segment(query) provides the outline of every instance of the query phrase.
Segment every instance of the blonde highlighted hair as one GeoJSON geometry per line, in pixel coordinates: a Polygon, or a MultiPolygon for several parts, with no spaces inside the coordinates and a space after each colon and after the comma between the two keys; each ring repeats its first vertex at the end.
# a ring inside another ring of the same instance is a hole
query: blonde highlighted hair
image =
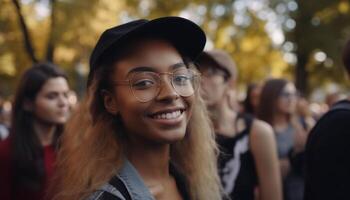
{"type": "MultiPolygon", "coordinates": [[[[111,179],[118,171],[122,163],[124,138],[121,133],[122,126],[117,119],[105,110],[100,92],[101,89],[108,88],[108,80],[102,77],[108,77],[114,67],[104,67],[96,70],[88,88],[88,92],[79,109],[77,110],[68,124],[61,140],[61,147],[58,155],[57,164],[57,173],[54,182],[54,186],[51,191],[55,193],[54,200],[81,200],[86,198],[93,192],[111,179]]],[[[217,172],[217,150],[214,133],[204,104],[197,91],[195,95],[195,102],[193,108],[193,113],[189,122],[185,138],[171,145],[171,149],[170,156],[171,160],[185,176],[189,184],[189,188],[190,194],[193,200],[217,200],[221,199],[219,178],[217,172]]]]}

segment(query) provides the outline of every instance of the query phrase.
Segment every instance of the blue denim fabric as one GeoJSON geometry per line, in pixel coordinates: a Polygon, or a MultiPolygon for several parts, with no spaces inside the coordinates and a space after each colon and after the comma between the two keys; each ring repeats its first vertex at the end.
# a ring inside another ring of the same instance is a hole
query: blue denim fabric
{"type": "MultiPolygon", "coordinates": [[[[153,196],[151,194],[147,187],[138,173],[131,163],[127,160],[126,159],[124,163],[117,175],[122,182],[123,182],[127,189],[130,195],[132,200],[155,200],[153,196]]],[[[123,200],[125,200],[125,199],[122,195],[118,190],[118,189],[108,183],[104,185],[90,196],[87,200],[100,200],[103,195],[103,193],[109,193],[123,200]]]]}

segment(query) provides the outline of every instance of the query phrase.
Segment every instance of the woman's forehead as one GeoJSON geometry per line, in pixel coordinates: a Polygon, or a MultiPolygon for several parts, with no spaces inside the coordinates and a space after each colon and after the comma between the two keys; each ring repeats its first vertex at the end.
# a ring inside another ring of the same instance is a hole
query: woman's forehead
{"type": "Polygon", "coordinates": [[[177,51],[171,44],[161,40],[153,40],[151,41],[146,41],[139,43],[131,53],[115,63],[114,65],[115,69],[115,75],[118,74],[118,77],[123,77],[135,68],[142,67],[147,67],[154,68],[154,71],[169,71],[173,66],[184,62],[181,56],[177,51]]]}

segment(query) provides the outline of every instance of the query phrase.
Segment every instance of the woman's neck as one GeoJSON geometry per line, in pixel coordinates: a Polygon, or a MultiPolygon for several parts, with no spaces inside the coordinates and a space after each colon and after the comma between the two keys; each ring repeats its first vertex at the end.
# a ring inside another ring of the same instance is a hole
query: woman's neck
{"type": "Polygon", "coordinates": [[[37,120],[34,120],[34,125],[33,123],[34,129],[34,130],[42,146],[47,146],[52,144],[54,136],[56,130],[56,126],[52,124],[44,123],[37,120]]]}
{"type": "Polygon", "coordinates": [[[133,165],[139,173],[150,192],[156,199],[169,199],[169,194],[173,199],[181,199],[180,195],[177,189],[176,182],[173,176],[169,173],[170,151],[170,144],[162,145],[149,145],[135,144],[127,150],[127,156],[129,160],[133,165]],[[178,197],[174,198],[174,195],[176,196],[178,197]]]}
{"type": "Polygon", "coordinates": [[[288,116],[286,114],[282,113],[276,113],[273,117],[273,124],[274,128],[276,126],[283,126],[288,124],[289,122],[288,120],[288,116]]]}
{"type": "Polygon", "coordinates": [[[131,144],[127,150],[127,155],[128,159],[134,166],[145,181],[145,182],[150,181],[154,181],[161,180],[170,176],[169,172],[170,150],[170,145],[148,145],[137,143],[139,144],[131,144]]]}
{"type": "Polygon", "coordinates": [[[231,109],[224,103],[223,103],[212,109],[209,109],[209,111],[212,115],[211,120],[213,121],[215,132],[228,136],[232,136],[232,134],[235,134],[235,123],[234,123],[237,117],[237,112],[232,109],[231,109]]]}

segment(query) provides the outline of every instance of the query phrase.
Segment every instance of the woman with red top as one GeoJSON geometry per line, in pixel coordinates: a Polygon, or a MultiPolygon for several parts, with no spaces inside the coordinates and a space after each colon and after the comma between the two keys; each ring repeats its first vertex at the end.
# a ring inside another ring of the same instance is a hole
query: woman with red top
{"type": "Polygon", "coordinates": [[[69,110],[69,106],[67,96],[69,88],[65,74],[57,67],[49,63],[45,63],[35,65],[25,72],[20,81],[14,101],[12,117],[12,126],[10,130],[10,135],[8,139],[0,143],[0,200],[15,200],[19,199],[34,200],[40,200],[45,198],[45,192],[53,172],[53,164],[55,160],[55,153],[57,145],[57,140],[63,129],[63,124],[67,121],[69,110]]]}

